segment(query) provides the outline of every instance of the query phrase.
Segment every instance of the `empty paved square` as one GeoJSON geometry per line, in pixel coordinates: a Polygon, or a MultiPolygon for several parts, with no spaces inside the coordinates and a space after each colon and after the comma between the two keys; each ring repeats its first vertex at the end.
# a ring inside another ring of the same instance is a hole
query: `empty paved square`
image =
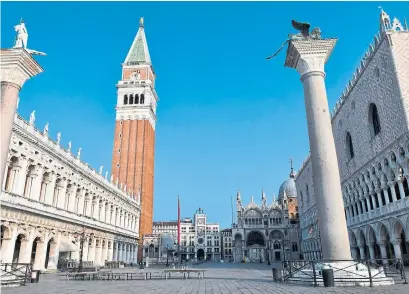
{"type": "MultiPolygon", "coordinates": [[[[207,270],[204,281],[194,278],[185,281],[180,278],[173,278],[169,280],[159,280],[105,281],[68,281],[63,277],[56,274],[50,274],[42,275],[39,284],[30,284],[24,287],[6,288],[2,289],[2,293],[9,294],[44,293],[85,293],[89,294],[104,293],[118,294],[123,293],[140,293],[149,294],[153,293],[164,294],[188,294],[192,293],[199,294],[212,293],[219,294],[223,293],[230,294],[283,293],[341,293],[345,294],[350,293],[409,293],[409,285],[400,284],[388,287],[350,287],[344,288],[304,287],[272,282],[271,268],[263,264],[204,264],[199,267],[207,270]]],[[[146,269],[146,271],[153,271],[156,269],[146,269]]],[[[121,271],[130,271],[127,269],[121,269],[121,271]]],[[[132,271],[142,271],[137,268],[132,271]]]]}

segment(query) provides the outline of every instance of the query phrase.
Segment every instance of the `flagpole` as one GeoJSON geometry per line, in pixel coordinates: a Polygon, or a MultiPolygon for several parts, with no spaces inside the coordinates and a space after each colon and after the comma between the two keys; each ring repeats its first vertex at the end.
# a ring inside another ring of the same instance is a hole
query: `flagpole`
{"type": "Polygon", "coordinates": [[[180,246],[180,199],[178,194],[178,236],[177,234],[178,242],[178,250],[179,264],[181,263],[180,246]]]}
{"type": "Polygon", "coordinates": [[[231,198],[231,210],[232,222],[232,226],[231,227],[233,228],[234,219],[233,206],[232,195],[231,198]]]}

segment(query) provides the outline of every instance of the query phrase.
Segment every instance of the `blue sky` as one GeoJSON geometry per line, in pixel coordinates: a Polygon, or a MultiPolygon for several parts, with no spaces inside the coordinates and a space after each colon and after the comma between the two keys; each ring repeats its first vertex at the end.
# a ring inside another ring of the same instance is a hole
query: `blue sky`
{"type": "Polygon", "coordinates": [[[269,202],[289,173],[289,158],[293,158],[297,170],[309,151],[302,85],[295,70],[284,67],[284,52],[270,62],[264,59],[274,52],[292,31],[291,19],[306,21],[321,28],[323,36],[340,38],[326,68],[329,103],[332,108],[379,28],[379,4],[392,17],[397,17],[403,22],[409,10],[408,2],[334,2],[302,2],[198,2],[194,3],[134,2],[3,2],[1,13],[1,47],[11,47],[15,36],[13,28],[23,16],[29,32],[28,48],[46,52],[48,56],[36,58],[46,71],[25,84],[20,95],[19,113],[27,119],[32,110],[36,109],[36,126],[42,130],[46,122],[50,123],[50,136],[55,138],[58,131],[62,132],[61,143],[66,146],[71,139],[74,153],[81,146],[81,158],[97,169],[102,165],[110,170],[115,122],[116,84],[121,76],[121,67],[138,28],[139,17],[145,17],[145,28],[152,61],[157,75],[156,89],[160,99],[157,112],[155,167],[155,220],[177,219],[177,194],[181,197],[182,216],[192,216],[198,207],[202,207],[211,222],[219,222],[223,228],[231,224],[231,199],[239,188],[246,204],[252,194],[259,203],[262,189],[266,191],[269,202]]]}

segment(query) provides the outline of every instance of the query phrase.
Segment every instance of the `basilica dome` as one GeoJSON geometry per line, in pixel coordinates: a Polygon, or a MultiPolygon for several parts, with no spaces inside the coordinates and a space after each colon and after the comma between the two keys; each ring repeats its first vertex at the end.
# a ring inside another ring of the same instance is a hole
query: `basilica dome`
{"type": "Polygon", "coordinates": [[[297,193],[295,181],[295,175],[293,171],[293,169],[291,169],[291,172],[289,177],[290,178],[285,181],[284,181],[280,187],[279,191],[278,200],[283,200],[288,197],[297,197],[297,193]]]}

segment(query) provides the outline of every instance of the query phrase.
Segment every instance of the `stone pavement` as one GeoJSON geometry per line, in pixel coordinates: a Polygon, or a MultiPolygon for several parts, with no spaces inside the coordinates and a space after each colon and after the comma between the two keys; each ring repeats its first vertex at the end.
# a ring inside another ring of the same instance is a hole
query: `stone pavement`
{"type": "MultiPolygon", "coordinates": [[[[2,294],[39,293],[43,294],[52,293],[84,293],[88,294],[107,293],[111,294],[132,293],[138,293],[149,294],[153,293],[166,294],[205,294],[212,293],[219,294],[223,293],[236,294],[247,294],[290,293],[294,294],[323,293],[341,293],[345,294],[366,293],[409,293],[409,285],[399,284],[387,287],[346,287],[342,288],[306,287],[272,282],[272,277],[271,268],[263,264],[217,264],[207,263],[199,266],[207,270],[204,281],[193,278],[186,280],[178,279],[160,280],[105,281],[67,281],[62,277],[57,274],[45,274],[40,276],[40,283],[36,284],[29,284],[24,287],[5,288],[1,289],[2,294]]],[[[131,271],[128,269],[121,269],[121,271],[131,271]]],[[[147,269],[147,271],[154,271],[154,269],[147,269]]],[[[139,271],[136,268],[132,271],[139,271]]]]}

